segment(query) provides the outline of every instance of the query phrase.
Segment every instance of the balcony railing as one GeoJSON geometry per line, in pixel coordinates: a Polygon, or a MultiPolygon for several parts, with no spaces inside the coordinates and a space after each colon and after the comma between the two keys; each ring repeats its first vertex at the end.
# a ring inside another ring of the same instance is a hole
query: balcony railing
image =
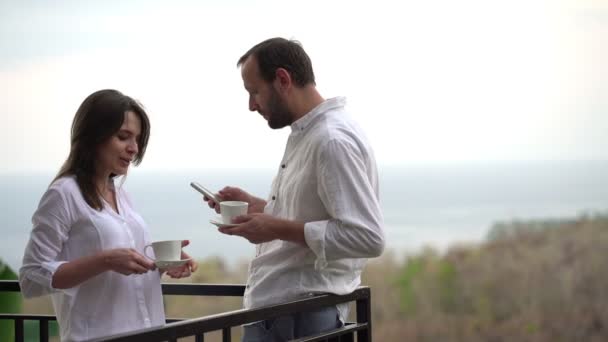
{"type": "MultiPolygon", "coordinates": [[[[231,328],[245,324],[274,318],[299,312],[313,311],[325,307],[343,303],[356,302],[356,322],[346,323],[344,327],[316,335],[302,338],[295,340],[300,342],[309,341],[351,341],[366,342],[371,341],[371,290],[367,287],[361,287],[348,295],[334,295],[326,294],[276,305],[253,309],[243,309],[191,319],[167,319],[167,325],[149,328],[103,338],[93,341],[134,342],[177,341],[178,338],[194,336],[196,342],[204,341],[206,332],[222,331],[222,342],[231,342],[231,328]]],[[[245,285],[186,284],[175,283],[166,283],[162,285],[163,295],[216,296],[243,296],[245,285]]],[[[48,342],[49,334],[48,322],[57,319],[50,315],[36,315],[5,313],[0,313],[0,320],[10,320],[14,322],[16,342],[24,342],[24,321],[32,320],[39,322],[39,331],[40,341],[48,342]]],[[[17,281],[0,280],[0,292],[5,291],[21,292],[17,281]]]]}

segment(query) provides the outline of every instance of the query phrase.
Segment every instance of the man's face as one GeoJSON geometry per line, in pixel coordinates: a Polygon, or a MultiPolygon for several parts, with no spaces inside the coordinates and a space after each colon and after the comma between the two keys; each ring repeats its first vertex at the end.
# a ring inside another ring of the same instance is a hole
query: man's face
{"type": "Polygon", "coordinates": [[[245,88],[249,94],[249,111],[256,111],[260,114],[267,120],[269,127],[276,129],[282,128],[289,125],[293,122],[293,115],[280,95],[274,86],[274,82],[266,82],[260,75],[256,59],[252,56],[243,63],[241,72],[245,88]]]}

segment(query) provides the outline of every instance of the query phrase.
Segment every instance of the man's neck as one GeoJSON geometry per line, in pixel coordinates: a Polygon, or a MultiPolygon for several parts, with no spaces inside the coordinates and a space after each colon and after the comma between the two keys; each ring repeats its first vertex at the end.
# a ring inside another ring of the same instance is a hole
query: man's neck
{"type": "Polygon", "coordinates": [[[293,98],[292,107],[292,111],[295,115],[294,122],[296,121],[308,113],[313,109],[326,100],[319,94],[314,85],[309,85],[302,88],[296,90],[293,98]]]}

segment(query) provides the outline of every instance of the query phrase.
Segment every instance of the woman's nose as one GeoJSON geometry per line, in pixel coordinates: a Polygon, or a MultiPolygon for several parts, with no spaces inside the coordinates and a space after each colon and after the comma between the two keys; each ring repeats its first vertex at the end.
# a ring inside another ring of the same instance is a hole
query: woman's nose
{"type": "Polygon", "coordinates": [[[133,140],[127,145],[128,152],[135,154],[138,152],[138,145],[137,141],[133,140]]]}

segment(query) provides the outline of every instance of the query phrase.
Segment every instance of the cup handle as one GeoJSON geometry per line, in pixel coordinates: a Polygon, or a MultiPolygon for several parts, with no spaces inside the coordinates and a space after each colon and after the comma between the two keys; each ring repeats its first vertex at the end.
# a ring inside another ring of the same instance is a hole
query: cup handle
{"type": "Polygon", "coordinates": [[[153,246],[150,243],[148,246],[147,244],[144,248],[144,255],[150,259],[153,260],[155,260],[155,258],[150,257],[147,253],[148,248],[153,246]]]}

